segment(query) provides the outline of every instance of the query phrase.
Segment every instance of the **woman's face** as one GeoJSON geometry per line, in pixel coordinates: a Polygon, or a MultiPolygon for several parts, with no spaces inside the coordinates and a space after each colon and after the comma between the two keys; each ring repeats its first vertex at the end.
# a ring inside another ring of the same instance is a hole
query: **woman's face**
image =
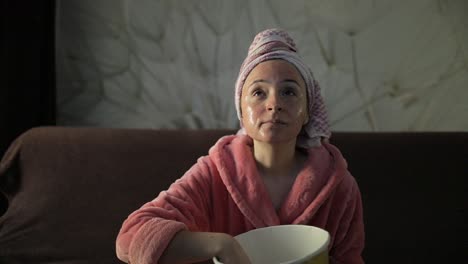
{"type": "Polygon", "coordinates": [[[294,66],[288,62],[283,60],[270,60],[261,63],[254,68],[248,76],[242,89],[241,106],[241,110],[242,116],[241,121],[248,135],[255,140],[263,142],[274,143],[286,142],[295,140],[302,127],[308,121],[307,106],[307,98],[304,80],[300,74],[294,66]]]}

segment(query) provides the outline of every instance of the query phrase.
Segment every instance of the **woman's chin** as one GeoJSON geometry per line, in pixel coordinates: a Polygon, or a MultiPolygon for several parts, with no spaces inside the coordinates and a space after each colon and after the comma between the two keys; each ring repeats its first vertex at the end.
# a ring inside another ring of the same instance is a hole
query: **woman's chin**
{"type": "Polygon", "coordinates": [[[251,137],[255,140],[263,143],[272,144],[282,144],[291,142],[295,143],[296,137],[289,137],[284,135],[278,134],[267,134],[257,137],[251,137]]]}
{"type": "Polygon", "coordinates": [[[271,127],[266,127],[266,126],[259,129],[252,130],[247,128],[246,132],[253,140],[264,143],[273,144],[283,144],[291,142],[295,144],[299,131],[294,131],[291,129],[284,129],[283,127],[279,128],[271,127]]]}

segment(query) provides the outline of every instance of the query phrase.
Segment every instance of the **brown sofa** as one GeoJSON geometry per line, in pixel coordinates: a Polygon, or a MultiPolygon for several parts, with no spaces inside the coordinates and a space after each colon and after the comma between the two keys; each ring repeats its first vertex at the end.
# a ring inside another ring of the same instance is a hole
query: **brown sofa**
{"type": "MultiPolygon", "coordinates": [[[[5,196],[0,198],[0,263],[72,263],[76,264],[95,263],[119,263],[115,256],[115,239],[121,224],[128,214],[156,196],[172,182],[181,175],[223,135],[232,134],[234,130],[188,131],[167,131],[143,129],[122,129],[43,127],[29,130],[12,143],[0,165],[0,189],[5,196]]],[[[362,192],[366,229],[366,246],[364,257],[367,263],[468,263],[467,201],[468,171],[468,133],[335,133],[331,141],[340,148],[348,162],[350,171],[356,178],[362,192]]]]}

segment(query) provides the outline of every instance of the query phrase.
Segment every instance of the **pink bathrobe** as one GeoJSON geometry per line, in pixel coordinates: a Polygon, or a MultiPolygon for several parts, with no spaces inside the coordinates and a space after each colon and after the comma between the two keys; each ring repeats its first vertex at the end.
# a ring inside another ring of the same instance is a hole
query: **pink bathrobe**
{"type": "Polygon", "coordinates": [[[364,232],[361,197],[356,181],[347,170],[346,162],[337,148],[330,144],[326,143],[319,147],[309,149],[308,161],[296,178],[291,190],[278,211],[275,210],[267,190],[258,172],[252,152],[253,141],[247,136],[232,135],[223,137],[210,149],[208,156],[201,157],[195,165],[165,191],[161,192],[158,197],[131,214],[125,221],[117,238],[116,247],[118,257],[125,262],[138,263],[156,263],[175,234],[182,230],[214,232],[223,232],[234,236],[256,228],[285,224],[303,224],[316,226],[327,230],[331,236],[329,252],[332,263],[350,264],[363,262],[361,255],[364,245],[364,232]]]}

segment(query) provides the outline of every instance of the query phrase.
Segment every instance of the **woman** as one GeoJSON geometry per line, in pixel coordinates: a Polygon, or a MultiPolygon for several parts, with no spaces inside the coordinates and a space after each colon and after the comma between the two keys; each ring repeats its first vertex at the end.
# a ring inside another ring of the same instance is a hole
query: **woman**
{"type": "Polygon", "coordinates": [[[215,256],[226,264],[250,263],[245,253],[233,237],[256,228],[285,224],[303,224],[316,226],[327,230],[331,236],[329,251],[331,263],[363,263],[361,256],[364,245],[364,232],[360,191],[354,179],[347,170],[347,165],[339,150],[327,142],[330,135],[326,113],[318,84],[313,78],[312,73],[297,54],[295,44],[286,32],[278,29],[270,29],[259,33],[251,44],[247,57],[241,67],[236,85],[235,102],[242,129],[237,134],[223,137],[209,150],[209,155],[203,157],[165,192],[130,215],[124,222],[117,239],[117,255],[122,261],[134,263],[195,263],[209,260],[215,256]]]}

